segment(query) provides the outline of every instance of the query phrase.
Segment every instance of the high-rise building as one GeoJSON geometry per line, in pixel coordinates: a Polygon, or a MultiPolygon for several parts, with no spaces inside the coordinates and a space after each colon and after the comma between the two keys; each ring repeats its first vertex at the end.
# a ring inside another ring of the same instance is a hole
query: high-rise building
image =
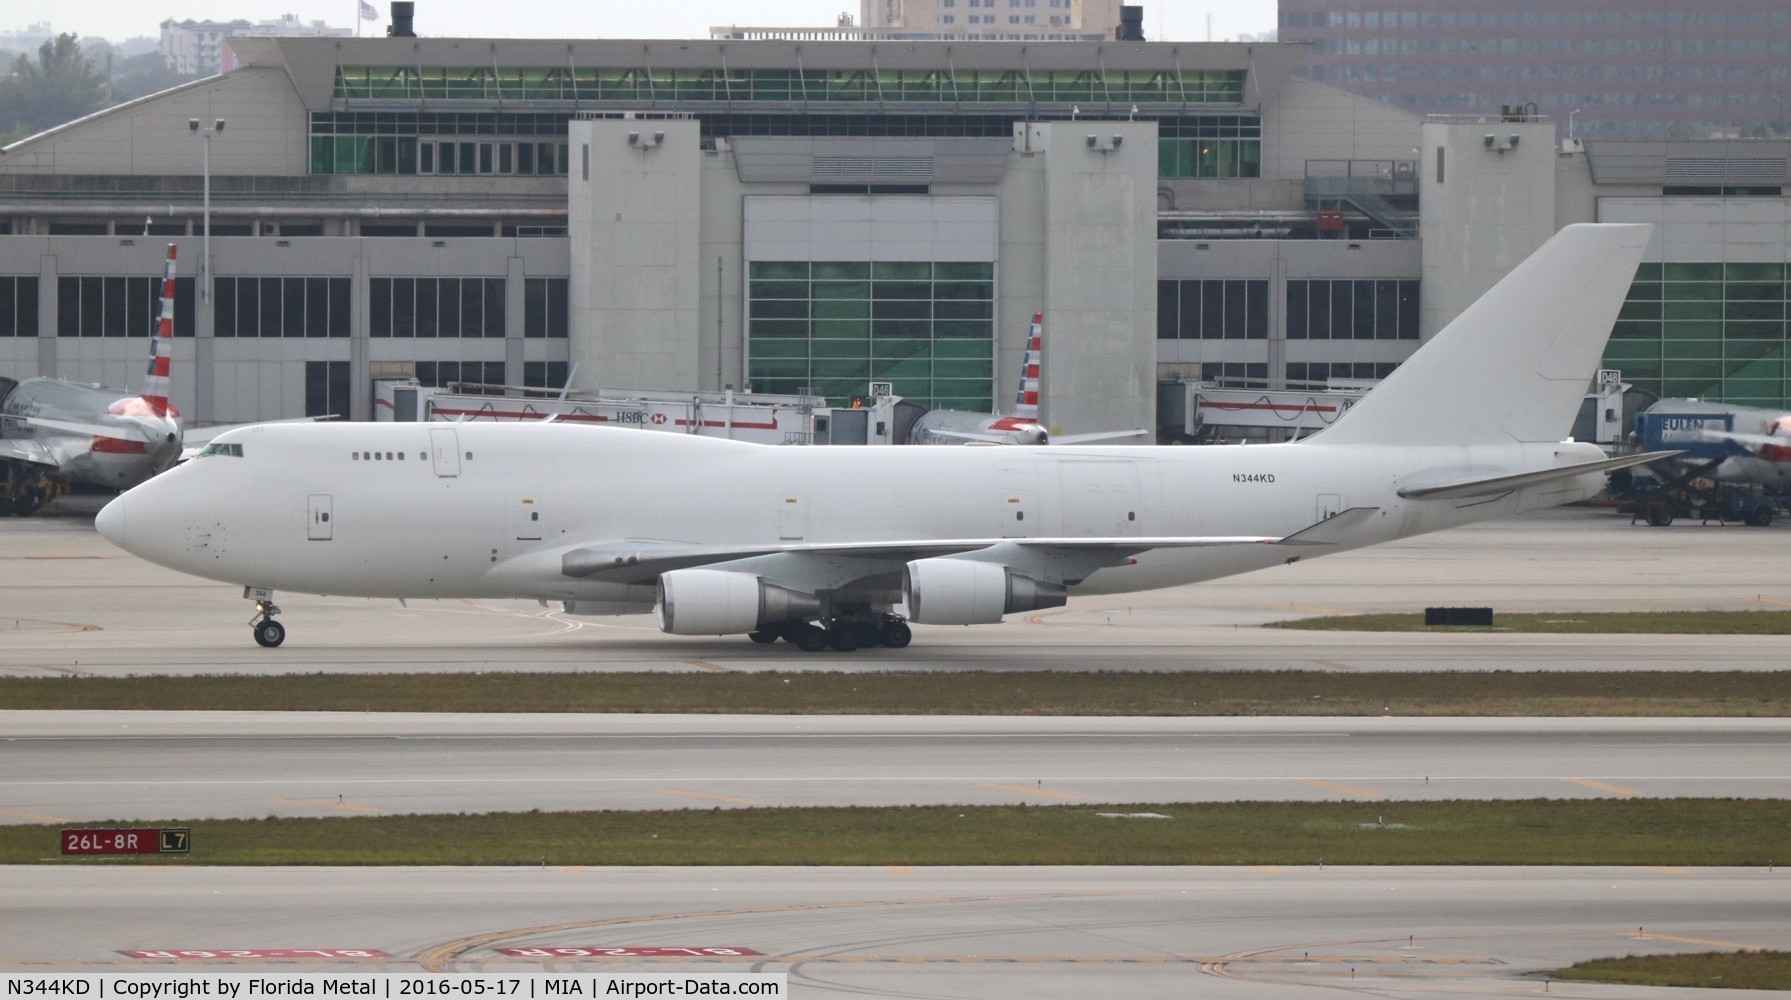
{"type": "Polygon", "coordinates": [[[1012,40],[1027,39],[1095,41],[1112,38],[1119,21],[1120,0],[861,0],[861,28],[874,31],[895,30],[924,37],[956,37],[1012,40]]]}
{"type": "Polygon", "coordinates": [[[1791,89],[1791,4],[1780,0],[1422,0],[1279,0],[1280,39],[1314,43],[1301,75],[1421,114],[1497,114],[1503,106],[1522,106],[1555,119],[1560,134],[1604,138],[1678,138],[1783,133],[1791,89]]]}
{"type": "Polygon", "coordinates": [[[246,20],[218,21],[166,20],[161,23],[160,51],[167,69],[186,75],[210,75],[229,71],[237,66],[234,54],[226,43],[230,36],[297,37],[350,37],[355,32],[348,28],[332,28],[323,21],[302,22],[294,15],[288,14],[274,20],[254,22],[246,20]]]}

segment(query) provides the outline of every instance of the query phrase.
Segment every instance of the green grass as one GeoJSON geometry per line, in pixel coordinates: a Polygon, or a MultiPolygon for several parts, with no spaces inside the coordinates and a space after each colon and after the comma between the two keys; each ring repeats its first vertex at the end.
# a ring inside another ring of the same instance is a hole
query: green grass
{"type": "MultiPolygon", "coordinates": [[[[145,822],[130,824],[192,827],[192,856],[132,858],[124,863],[268,865],[531,865],[754,865],[1317,865],[1596,865],[1764,866],[1770,858],[1791,856],[1791,802],[1779,800],[1631,799],[1407,802],[1338,802],[956,807],[710,809],[145,822]],[[1100,818],[1097,812],[1157,812],[1168,820],[1100,818]]],[[[57,826],[0,826],[0,864],[36,863],[57,860],[57,826]]]]}
{"type": "Polygon", "coordinates": [[[1288,629],[1390,632],[1492,632],[1632,634],[1716,634],[1791,635],[1791,611],[1680,611],[1676,612],[1590,612],[1496,613],[1493,627],[1459,626],[1425,626],[1422,613],[1326,616],[1269,623],[1266,627],[1288,629]]]}
{"type": "Polygon", "coordinates": [[[1344,673],[1316,671],[1166,672],[1035,672],[931,671],[876,673],[599,673],[371,674],[91,678],[0,678],[0,706],[14,709],[482,712],[566,712],[1214,716],[1269,715],[1777,717],[1791,715],[1791,672],[1546,672],[1344,673]]]}
{"type": "Polygon", "coordinates": [[[1669,955],[1632,956],[1583,962],[1553,974],[1555,978],[1616,984],[1655,986],[1721,988],[1764,990],[1791,990],[1791,951],[1744,951],[1669,955]]]}

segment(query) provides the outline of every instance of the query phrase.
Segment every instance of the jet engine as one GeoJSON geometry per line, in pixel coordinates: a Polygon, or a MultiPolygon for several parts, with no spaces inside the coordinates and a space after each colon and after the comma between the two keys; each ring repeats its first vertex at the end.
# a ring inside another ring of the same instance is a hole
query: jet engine
{"type": "Polygon", "coordinates": [[[1044,582],[1025,577],[1000,564],[948,558],[933,558],[908,562],[903,590],[910,620],[924,624],[993,624],[1009,614],[1062,606],[1067,602],[1067,588],[1061,584],[1044,582]]]}
{"type": "Polygon", "coordinates": [[[680,635],[722,635],[748,633],[770,624],[802,620],[819,614],[819,602],[814,595],[790,590],[748,573],[697,568],[668,571],[659,576],[656,615],[662,631],[680,635]]]}

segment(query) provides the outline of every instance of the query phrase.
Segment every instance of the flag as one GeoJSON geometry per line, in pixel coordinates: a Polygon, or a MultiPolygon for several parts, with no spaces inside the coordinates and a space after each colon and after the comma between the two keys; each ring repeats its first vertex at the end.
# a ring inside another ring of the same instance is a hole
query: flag
{"type": "Polygon", "coordinates": [[[372,21],[377,20],[378,16],[376,8],[366,0],[360,0],[359,5],[359,16],[362,21],[372,21]]]}

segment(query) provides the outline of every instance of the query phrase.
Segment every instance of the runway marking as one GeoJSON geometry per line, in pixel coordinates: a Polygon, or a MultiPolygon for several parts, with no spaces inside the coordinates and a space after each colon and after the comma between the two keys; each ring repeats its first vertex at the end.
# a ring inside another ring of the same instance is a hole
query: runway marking
{"type": "Polygon", "coordinates": [[[1560,780],[1598,790],[1625,796],[1646,796],[1645,792],[1621,786],[1614,785],[1589,779],[1569,778],[1564,778],[1560,780]]]}
{"type": "Polygon", "coordinates": [[[893,874],[912,874],[916,871],[914,866],[886,866],[884,870],[888,873],[893,874]]]}
{"type": "Polygon", "coordinates": [[[1048,798],[1073,801],[1080,800],[1081,796],[1043,790],[1039,788],[1030,788],[1023,786],[991,782],[987,783],[980,783],[979,787],[1023,793],[1048,798]]]}
{"type": "Polygon", "coordinates": [[[1754,944],[1747,944],[1713,940],[1684,937],[1647,932],[1635,935],[1625,934],[1620,936],[1633,939],[1637,938],[1724,948],[1730,948],[1747,951],[1752,950],[1765,950],[1765,946],[1754,944]]]}
{"type": "MultiPolygon", "coordinates": [[[[570,931],[678,920],[831,910],[905,906],[1003,902],[1027,900],[1107,898],[1131,893],[1106,891],[1073,893],[1039,893],[986,896],[832,902],[632,916],[496,931],[462,938],[425,948],[412,957],[429,972],[446,973],[448,966],[469,951],[515,938],[564,933],[570,931]]],[[[814,956],[803,956],[796,961],[827,961],[814,956]]],[[[480,962],[489,962],[492,958],[482,957],[480,962]]]]}
{"type": "Polygon", "coordinates": [[[1329,669],[1344,672],[1356,672],[1356,668],[1350,666],[1345,664],[1330,660],[1312,660],[1310,662],[1329,669]]]}
{"type": "Polygon", "coordinates": [[[25,556],[24,559],[30,561],[95,561],[109,558],[104,556],[88,555],[64,556],[43,556],[25,556]]]}
{"type": "Polygon", "coordinates": [[[745,798],[673,789],[660,789],[655,791],[656,794],[675,796],[723,802],[742,805],[764,805],[762,801],[745,798]]]}
{"type": "Polygon", "coordinates": [[[1778,606],[1791,607],[1791,601],[1783,601],[1771,599],[1767,599],[1762,597],[1756,597],[1756,603],[1767,604],[1778,606]]]}
{"type": "Polygon", "coordinates": [[[1654,866],[1644,869],[1652,872],[1669,875],[1686,875],[1691,874],[1690,870],[1686,869],[1667,867],[1654,866]]]}
{"type": "Polygon", "coordinates": [[[1255,866],[1254,870],[1267,874],[1294,874],[1294,869],[1279,866],[1255,866]]]}
{"type": "Polygon", "coordinates": [[[324,808],[367,813],[383,813],[383,810],[374,807],[335,802],[275,797],[273,801],[324,808]]]}
{"type": "Polygon", "coordinates": [[[69,819],[22,811],[0,811],[0,816],[31,820],[36,822],[53,823],[73,822],[69,819]]]}
{"type": "Polygon", "coordinates": [[[1303,780],[1299,783],[1317,788],[1334,791],[1369,799],[1378,799],[1385,798],[1384,794],[1316,780],[1303,780]]]}
{"type": "Polygon", "coordinates": [[[692,665],[711,672],[736,672],[733,668],[727,667],[701,659],[688,659],[681,662],[692,665]]]}

